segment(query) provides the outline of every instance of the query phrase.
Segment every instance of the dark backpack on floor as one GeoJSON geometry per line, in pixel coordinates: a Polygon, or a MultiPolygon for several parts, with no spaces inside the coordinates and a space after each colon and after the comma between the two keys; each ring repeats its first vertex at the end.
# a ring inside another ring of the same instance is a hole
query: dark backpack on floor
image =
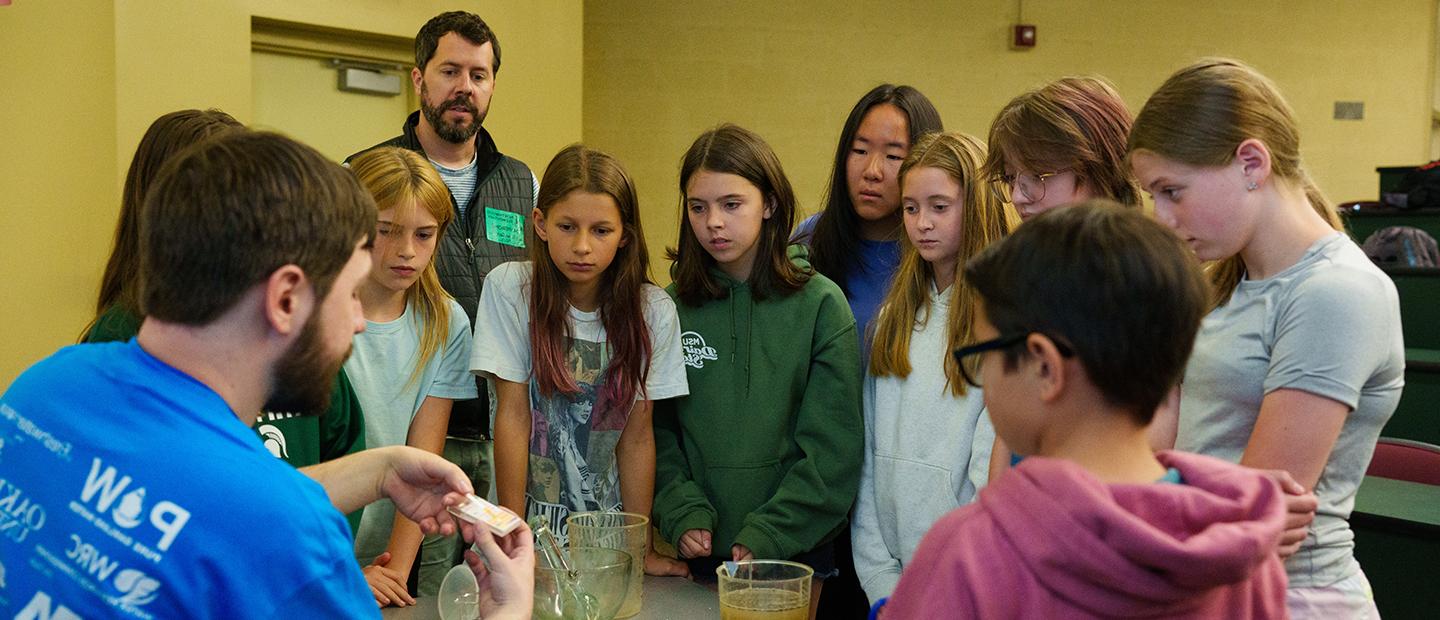
{"type": "Polygon", "coordinates": [[[1394,226],[1381,229],[1370,235],[1365,241],[1362,248],[1366,255],[1377,265],[1383,267],[1433,267],[1440,266],[1440,250],[1435,239],[1428,233],[1417,228],[1405,226],[1394,226]]]}

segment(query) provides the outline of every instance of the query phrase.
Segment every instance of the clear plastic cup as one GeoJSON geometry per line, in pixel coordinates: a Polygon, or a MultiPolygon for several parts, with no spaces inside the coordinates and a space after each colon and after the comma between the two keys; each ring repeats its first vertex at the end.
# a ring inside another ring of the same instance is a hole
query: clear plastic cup
{"type": "Polygon", "coordinates": [[[640,612],[643,602],[644,559],[649,546],[649,518],[643,515],[623,512],[584,512],[572,514],[566,519],[569,548],[596,547],[621,550],[630,554],[632,561],[629,590],[616,618],[627,618],[640,612]]]}
{"type": "Polygon", "coordinates": [[[727,562],[716,568],[721,615],[721,620],[808,620],[811,588],[814,572],[812,568],[800,563],[775,560],[750,560],[737,562],[727,562]]]}
{"type": "Polygon", "coordinates": [[[569,549],[568,560],[572,570],[537,566],[533,615],[538,620],[611,620],[615,617],[626,597],[632,575],[630,554],[622,550],[587,547],[578,547],[569,549]]]}

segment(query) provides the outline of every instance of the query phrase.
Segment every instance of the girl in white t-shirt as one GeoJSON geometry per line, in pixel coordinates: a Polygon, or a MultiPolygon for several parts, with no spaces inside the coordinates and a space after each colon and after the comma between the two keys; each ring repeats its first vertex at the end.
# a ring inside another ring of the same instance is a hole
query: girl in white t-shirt
{"type": "MultiPolygon", "coordinates": [[[[571,512],[622,510],[649,516],[654,496],[655,454],[651,417],[652,401],[688,394],[674,302],[649,279],[648,257],[634,186],[625,170],[610,155],[575,144],[560,151],[548,165],[539,188],[532,234],[526,239],[531,260],[502,264],[488,275],[478,308],[471,370],[489,380],[494,392],[495,484],[500,504],[522,515],[545,515],[563,542],[567,534],[565,519],[571,512]]],[[[647,573],[683,572],[683,565],[650,553],[646,559],[647,573]]]]}
{"type": "Polygon", "coordinates": [[[969,385],[951,352],[974,342],[975,295],[961,274],[965,261],[1009,233],[1013,223],[1006,207],[982,175],[986,147],[979,139],[960,133],[935,133],[920,138],[899,168],[902,218],[907,237],[902,243],[900,268],[877,316],[863,393],[866,451],[851,533],[856,573],[870,601],[889,597],[925,532],[945,513],[973,500],[979,487],[985,485],[994,430],[985,414],[981,390],[969,385]]]}
{"type": "MultiPolygon", "coordinates": [[[[351,161],[351,170],[375,200],[379,212],[369,277],[357,289],[368,327],[354,338],[354,349],[344,365],[363,409],[367,447],[408,445],[441,455],[453,400],[477,397],[475,385],[467,367],[471,344],[468,320],[462,307],[441,288],[433,260],[437,241],[453,218],[449,191],[429,162],[415,152],[397,148],[383,148],[367,152],[351,161]]],[[[387,500],[365,507],[356,537],[356,554],[379,605],[414,604],[406,588],[423,536],[417,525],[399,515],[387,500]]]]}
{"type": "Polygon", "coordinates": [[[1290,497],[1293,526],[1282,540],[1289,577],[1287,607],[1294,618],[1357,618],[1377,615],[1369,585],[1353,556],[1353,538],[1347,520],[1380,431],[1397,404],[1403,383],[1404,352],[1395,286],[1342,231],[1340,218],[1306,173],[1301,161],[1297,123],[1289,106],[1271,81],[1241,62],[1209,58],[1176,72],[1154,93],[1136,119],[1129,140],[1130,161],[1143,189],[1154,197],[1156,217],[1174,230],[1208,266],[1214,296],[1186,369],[1174,447],[1277,472],[1290,497]]]}

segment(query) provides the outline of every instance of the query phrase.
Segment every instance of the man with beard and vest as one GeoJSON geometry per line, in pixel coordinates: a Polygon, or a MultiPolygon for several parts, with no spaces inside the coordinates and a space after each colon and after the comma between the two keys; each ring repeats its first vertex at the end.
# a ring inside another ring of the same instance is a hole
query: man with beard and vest
{"type": "MultiPolygon", "coordinates": [[[[501,263],[526,259],[525,238],[530,214],[535,205],[538,182],[526,164],[502,154],[484,125],[501,62],[501,48],[494,33],[481,17],[464,11],[451,11],[432,18],[420,30],[415,39],[416,63],[410,74],[420,101],[420,110],[409,115],[402,127],[402,135],[372,147],[395,146],[418,152],[432,163],[450,190],[456,216],[439,241],[434,260],[443,288],[463,306],[474,328],[478,303],[486,275],[501,263]]],[[[450,415],[444,456],[467,471],[478,494],[485,496],[490,490],[493,468],[493,444],[490,438],[490,405],[486,387],[481,384],[478,399],[455,401],[450,415]]],[[[446,571],[459,561],[461,549],[455,537],[440,539],[426,538],[418,558],[387,557],[387,572],[409,582],[397,584],[421,595],[434,595],[446,571]]]]}

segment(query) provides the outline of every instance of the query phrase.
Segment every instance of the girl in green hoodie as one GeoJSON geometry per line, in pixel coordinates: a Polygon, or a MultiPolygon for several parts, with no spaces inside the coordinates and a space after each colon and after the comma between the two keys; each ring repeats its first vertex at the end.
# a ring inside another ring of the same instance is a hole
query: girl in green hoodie
{"type": "Polygon", "coordinates": [[[734,559],[796,559],[817,569],[812,593],[812,615],[822,579],[834,572],[833,538],[843,527],[856,494],[863,448],[858,342],[853,315],[839,286],[811,269],[803,246],[786,246],[795,211],[795,195],[773,151],[758,135],[728,123],[703,133],[685,153],[679,178],[684,210],[677,247],[670,250],[674,283],[666,290],[676,299],[690,396],[657,404],[654,415],[657,463],[655,517],[662,534],[673,542],[696,576],[712,575],[718,562],[734,559]]]}

